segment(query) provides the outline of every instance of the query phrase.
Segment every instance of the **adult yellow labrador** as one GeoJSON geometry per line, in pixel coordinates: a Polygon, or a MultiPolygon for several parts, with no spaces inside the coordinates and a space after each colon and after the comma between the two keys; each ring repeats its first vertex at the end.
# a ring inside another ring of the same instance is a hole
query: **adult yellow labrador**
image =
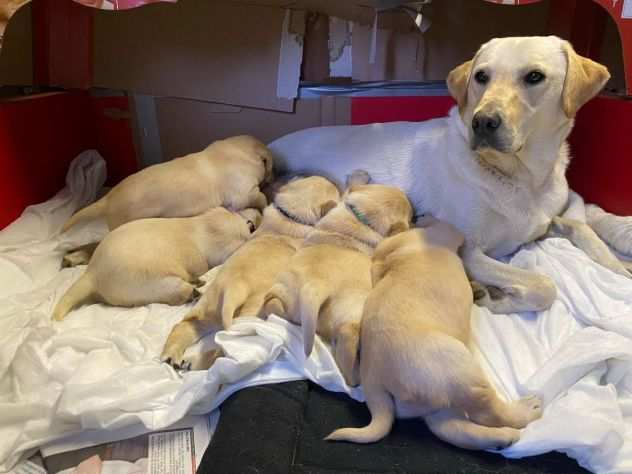
{"type": "Polygon", "coordinates": [[[588,225],[558,217],[566,208],[570,192],[564,173],[569,161],[567,138],[572,128],[577,110],[599,92],[610,76],[605,67],[578,55],[567,41],[550,37],[514,37],[494,39],[482,46],[473,59],[454,69],[448,76],[448,89],[458,104],[446,117],[420,123],[404,122],[355,126],[324,127],[305,130],[282,137],[269,145],[280,169],[296,172],[320,172],[340,182],[352,170],[360,168],[368,171],[374,182],[398,186],[406,192],[418,215],[428,213],[455,226],[465,235],[466,243],[461,252],[470,278],[500,290],[494,299],[482,290],[479,302],[496,312],[540,310],[550,307],[556,297],[556,287],[548,277],[502,263],[495,259],[511,254],[524,244],[546,235],[550,228],[566,237],[600,263],[618,273],[630,275],[588,225]]]}

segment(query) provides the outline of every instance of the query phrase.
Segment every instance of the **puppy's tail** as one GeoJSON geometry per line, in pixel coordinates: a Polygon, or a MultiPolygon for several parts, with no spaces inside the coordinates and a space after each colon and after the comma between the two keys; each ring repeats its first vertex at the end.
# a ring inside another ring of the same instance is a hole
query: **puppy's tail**
{"type": "Polygon", "coordinates": [[[287,307],[285,297],[285,289],[283,285],[279,283],[275,283],[264,297],[263,307],[261,313],[261,317],[266,317],[272,314],[282,317],[286,315],[287,307]]]}
{"type": "Polygon", "coordinates": [[[63,320],[70,311],[77,306],[91,302],[96,301],[93,282],[90,276],[89,276],[84,273],[67,291],[62,297],[55,308],[52,317],[55,320],[59,321],[63,320]]]}
{"type": "Polygon", "coordinates": [[[70,217],[64,224],[61,229],[61,233],[65,232],[79,222],[88,219],[93,219],[104,215],[106,207],[107,199],[107,194],[97,201],[86,207],[80,210],[70,217]]]}
{"type": "Polygon", "coordinates": [[[301,289],[299,295],[299,303],[301,323],[303,333],[304,347],[305,356],[310,356],[313,348],[315,335],[317,330],[318,317],[322,306],[328,298],[328,291],[324,288],[315,284],[306,283],[301,289]]]}
{"type": "Polygon", "coordinates": [[[222,322],[224,329],[230,328],[235,317],[237,310],[242,307],[248,296],[248,287],[238,280],[225,288],[222,294],[221,303],[221,312],[222,322]]]}
{"type": "Polygon", "coordinates": [[[375,442],[383,438],[390,432],[394,419],[394,403],[389,393],[382,386],[375,386],[365,385],[365,394],[367,404],[372,416],[371,422],[365,428],[343,428],[335,431],[325,438],[325,440],[348,441],[359,443],[370,443],[375,442]]]}

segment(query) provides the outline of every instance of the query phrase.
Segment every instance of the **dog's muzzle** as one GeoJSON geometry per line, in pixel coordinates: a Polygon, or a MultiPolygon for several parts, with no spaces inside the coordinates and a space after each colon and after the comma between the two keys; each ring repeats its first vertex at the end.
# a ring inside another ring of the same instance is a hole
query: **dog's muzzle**
{"type": "Polygon", "coordinates": [[[473,150],[486,147],[493,148],[503,152],[500,148],[504,148],[504,144],[501,138],[501,127],[503,123],[502,118],[499,113],[485,113],[480,111],[473,115],[471,126],[473,133],[471,146],[473,150]]]}

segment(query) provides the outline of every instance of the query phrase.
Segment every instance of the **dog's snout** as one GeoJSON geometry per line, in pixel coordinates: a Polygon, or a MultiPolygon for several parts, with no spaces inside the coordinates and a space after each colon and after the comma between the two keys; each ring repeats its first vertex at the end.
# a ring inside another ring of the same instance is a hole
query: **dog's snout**
{"type": "Polygon", "coordinates": [[[472,129],[476,135],[491,135],[499,128],[502,123],[502,119],[498,113],[492,114],[486,114],[479,112],[474,115],[472,122],[472,129]]]}

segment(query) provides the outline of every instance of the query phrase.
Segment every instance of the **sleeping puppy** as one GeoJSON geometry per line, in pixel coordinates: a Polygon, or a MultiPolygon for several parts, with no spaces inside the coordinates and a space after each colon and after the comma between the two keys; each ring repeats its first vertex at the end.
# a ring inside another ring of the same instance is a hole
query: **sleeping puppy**
{"type": "Polygon", "coordinates": [[[234,318],[243,315],[258,316],[266,293],[270,289],[277,275],[288,266],[291,258],[302,241],[320,219],[340,201],[340,195],[336,186],[324,178],[315,176],[288,182],[277,191],[273,203],[265,209],[261,225],[250,241],[245,244],[226,261],[209,287],[189,314],[173,328],[165,344],[161,359],[178,369],[207,369],[221,353],[217,351],[211,351],[196,359],[184,359],[184,350],[212,329],[229,328],[234,318]]]}
{"type": "Polygon", "coordinates": [[[62,227],[63,233],[80,221],[91,218],[105,217],[110,231],[125,223],[142,218],[159,217],[187,217],[199,215],[212,208],[222,206],[235,211],[250,208],[263,209],[268,203],[259,188],[260,184],[270,180],[272,176],[272,155],[264,144],[251,136],[241,135],[214,142],[202,151],[149,167],[129,176],[112,188],[108,194],[94,203],[74,214],[62,227]]]}
{"type": "Polygon", "coordinates": [[[211,268],[220,264],[247,240],[261,218],[260,211],[253,209],[246,209],[237,214],[220,207],[212,209],[199,216],[187,218],[166,218],[142,219],[125,224],[108,234],[96,249],[85,272],[70,288],[60,300],[53,313],[53,319],[62,320],[75,306],[92,302],[102,302],[118,306],[139,306],[151,303],[179,305],[191,300],[196,295],[195,288],[199,277],[211,268]]]}
{"type": "Polygon", "coordinates": [[[519,439],[519,429],[541,416],[541,402],[535,395],[508,404],[499,398],[470,351],[470,314],[473,303],[472,293],[461,261],[456,252],[465,239],[452,225],[436,220],[425,228],[411,230],[385,240],[378,246],[373,257],[372,278],[375,285],[365,304],[361,328],[360,378],[372,419],[369,425],[363,428],[348,428],[336,430],[327,439],[366,443],[378,441],[389,433],[395,417],[423,417],[431,430],[442,440],[466,449],[505,448],[519,439]]]}
{"type": "Polygon", "coordinates": [[[371,254],[378,243],[384,237],[408,229],[412,214],[412,208],[404,193],[393,187],[369,184],[351,186],[345,194],[342,201],[319,222],[290,262],[289,269],[280,274],[276,282],[266,297],[265,316],[274,313],[302,326],[306,357],[312,352],[315,332],[334,344],[334,357],[348,385],[357,385],[356,365],[360,322],[364,302],[371,288],[371,254]]]}

